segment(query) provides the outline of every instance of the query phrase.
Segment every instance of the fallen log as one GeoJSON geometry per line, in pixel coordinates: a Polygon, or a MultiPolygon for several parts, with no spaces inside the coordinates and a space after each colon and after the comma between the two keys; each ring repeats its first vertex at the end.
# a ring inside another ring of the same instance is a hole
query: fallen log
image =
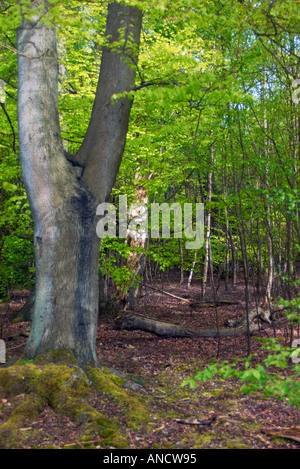
{"type": "Polygon", "coordinates": [[[259,323],[254,323],[253,320],[257,315],[256,309],[249,313],[249,328],[247,324],[247,319],[243,316],[241,320],[233,327],[198,329],[187,328],[182,325],[156,320],[146,317],[132,314],[117,318],[113,329],[138,330],[151,333],[161,337],[176,337],[180,338],[187,337],[200,337],[207,338],[230,337],[240,336],[257,332],[261,326],[259,323]]]}
{"type": "Polygon", "coordinates": [[[271,318],[270,320],[271,315],[270,311],[266,311],[261,308],[261,307],[251,309],[248,314],[248,319],[246,312],[242,317],[240,321],[236,319],[228,319],[226,323],[229,327],[245,326],[247,325],[247,321],[252,322],[257,318],[269,324],[271,324],[271,318]]]}
{"type": "Polygon", "coordinates": [[[237,300],[215,300],[217,301],[212,301],[208,302],[202,301],[192,302],[188,305],[191,307],[208,307],[210,308],[218,306],[227,305],[241,305],[242,303],[241,301],[237,300]]]}

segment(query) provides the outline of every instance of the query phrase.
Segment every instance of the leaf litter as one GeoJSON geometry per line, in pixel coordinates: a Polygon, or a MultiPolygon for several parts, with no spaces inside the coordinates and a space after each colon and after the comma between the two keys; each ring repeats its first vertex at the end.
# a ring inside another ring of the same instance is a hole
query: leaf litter
{"type": "MultiPolygon", "coordinates": [[[[114,323],[117,317],[129,311],[115,310],[100,312],[97,336],[97,353],[100,362],[124,373],[145,391],[144,398],[149,410],[148,424],[126,429],[128,449],[188,449],[211,448],[258,449],[300,449],[299,426],[299,411],[286,401],[267,398],[259,394],[244,395],[240,393],[240,385],[232,380],[215,380],[198,383],[194,390],[181,387],[182,380],[193,377],[197,370],[216,359],[232,361],[238,358],[245,358],[247,353],[247,337],[238,337],[217,339],[189,338],[177,338],[163,339],[141,331],[114,330],[114,323]]],[[[19,448],[25,449],[36,448],[87,448],[104,449],[101,438],[94,436],[91,441],[81,441],[82,430],[79,424],[68,417],[56,414],[48,405],[37,419],[26,421],[19,430],[19,448]]],[[[177,298],[161,293],[158,286],[156,290],[146,292],[137,300],[134,313],[160,320],[179,323],[190,328],[216,327],[216,309],[195,304],[192,309],[188,302],[181,302],[177,298]]],[[[11,300],[0,305],[1,338],[5,341],[7,349],[7,362],[13,361],[21,355],[25,347],[30,326],[29,322],[11,323],[12,318],[25,302],[29,292],[25,291],[12,296],[11,300]]],[[[243,286],[233,294],[220,289],[219,296],[225,300],[237,300],[231,304],[226,302],[217,307],[218,323],[223,326],[229,318],[240,318],[243,311],[243,286]]],[[[123,414],[113,399],[95,392],[88,398],[91,405],[104,414],[116,416],[121,425],[126,425],[123,414]]],[[[200,296],[200,287],[195,283],[190,291],[171,280],[165,288],[174,295],[189,298],[195,303],[200,296]]],[[[21,396],[7,399],[0,395],[0,425],[4,423],[21,396]]],[[[262,359],[264,354],[258,342],[251,337],[251,353],[257,353],[256,360],[262,359]]],[[[274,330],[265,324],[260,333],[260,337],[273,337],[274,330]]],[[[284,325],[275,333],[287,340],[287,329],[284,325]]]]}

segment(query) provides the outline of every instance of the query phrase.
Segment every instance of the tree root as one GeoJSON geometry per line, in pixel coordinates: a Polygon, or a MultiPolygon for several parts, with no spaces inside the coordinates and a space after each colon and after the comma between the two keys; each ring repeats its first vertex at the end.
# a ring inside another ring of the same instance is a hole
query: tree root
{"type": "Polygon", "coordinates": [[[140,397],[140,388],[128,380],[126,376],[108,368],[93,368],[82,370],[68,351],[54,351],[49,355],[37,356],[34,362],[20,359],[12,366],[0,369],[0,413],[2,405],[18,396],[17,405],[13,406],[9,416],[0,427],[0,449],[18,448],[22,444],[21,439],[26,437],[19,431],[26,421],[35,420],[45,407],[49,406],[59,415],[64,415],[76,421],[82,430],[82,439],[101,437],[103,447],[125,448],[129,446],[123,427],[119,427],[118,420],[110,415],[106,416],[89,404],[89,400],[96,392],[113,400],[123,414],[129,428],[134,428],[148,420],[148,412],[140,397]],[[60,356],[53,364],[53,353],[60,356]]]}

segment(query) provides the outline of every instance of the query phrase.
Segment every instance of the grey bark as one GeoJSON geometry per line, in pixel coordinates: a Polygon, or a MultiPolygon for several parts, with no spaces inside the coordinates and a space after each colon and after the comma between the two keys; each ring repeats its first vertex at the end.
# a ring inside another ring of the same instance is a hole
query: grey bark
{"type": "MultiPolygon", "coordinates": [[[[58,70],[55,29],[46,25],[37,17],[30,23],[24,21],[18,29],[17,39],[18,47],[18,116],[20,156],[23,178],[34,220],[34,240],[36,267],[36,293],[31,331],[25,352],[26,356],[33,358],[39,353],[55,349],[65,348],[73,352],[79,363],[84,366],[97,363],[95,343],[99,301],[98,274],[99,250],[100,241],[96,234],[96,208],[98,204],[107,200],[116,176],[123,153],[132,101],[125,98],[113,105],[110,98],[114,94],[133,89],[135,72],[126,60],[133,54],[132,45],[128,38],[132,33],[134,44],[138,47],[143,13],[139,9],[112,2],[108,8],[106,35],[111,35],[110,42],[118,40],[118,29],[125,26],[127,42],[116,50],[108,46],[104,48],[99,81],[90,123],[85,139],[76,157],[66,156],[63,147],[59,125],[58,100],[58,70]]],[[[32,1],[32,6],[45,5],[42,13],[46,13],[48,1],[32,1]]]]}

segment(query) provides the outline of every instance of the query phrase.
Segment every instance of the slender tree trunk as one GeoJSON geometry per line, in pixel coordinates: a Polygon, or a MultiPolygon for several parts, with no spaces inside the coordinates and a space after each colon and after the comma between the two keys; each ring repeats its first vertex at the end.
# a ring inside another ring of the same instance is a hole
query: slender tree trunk
{"type": "Polygon", "coordinates": [[[246,309],[245,313],[246,317],[246,323],[248,332],[247,337],[247,355],[250,356],[250,335],[249,322],[250,300],[249,277],[249,273],[248,258],[246,246],[246,241],[245,230],[241,221],[239,228],[241,248],[243,261],[244,278],[245,284],[245,301],[246,309]]]}
{"type": "Polygon", "coordinates": [[[230,230],[229,224],[228,213],[228,209],[229,208],[225,207],[225,213],[226,233],[226,246],[225,265],[225,291],[228,291],[229,280],[230,260],[230,245],[229,228],[230,230]]]}
{"type": "MultiPolygon", "coordinates": [[[[106,34],[112,42],[119,40],[119,29],[125,26],[125,45],[117,51],[105,46],[103,53],[100,77],[90,123],[82,147],[74,158],[64,152],[59,125],[58,102],[58,73],[55,29],[45,25],[39,17],[32,18],[31,23],[24,21],[18,29],[18,114],[20,155],[23,177],[34,220],[34,241],[36,265],[36,293],[31,331],[25,352],[26,357],[34,358],[38,353],[63,348],[72,352],[83,367],[97,362],[95,343],[99,301],[98,270],[100,240],[96,234],[96,206],[108,198],[119,167],[123,152],[132,102],[124,97],[115,104],[111,102],[111,95],[133,89],[135,72],[126,61],[131,54],[133,41],[138,46],[142,16],[139,9],[115,3],[109,4],[106,34]]],[[[47,13],[48,1],[32,1],[32,7],[42,6],[41,19],[47,13]]]]}
{"type": "Polygon", "coordinates": [[[262,281],[263,264],[262,257],[262,244],[261,240],[260,225],[258,220],[257,223],[257,259],[258,257],[257,266],[257,292],[259,296],[260,294],[263,282],[262,281]]]}
{"type": "Polygon", "coordinates": [[[288,213],[287,217],[286,230],[287,237],[286,242],[286,266],[285,270],[286,282],[286,296],[290,301],[292,297],[291,286],[291,281],[292,273],[291,258],[292,254],[291,250],[292,236],[292,221],[290,216],[288,213]]]}
{"type": "Polygon", "coordinates": [[[236,290],[238,278],[238,258],[234,241],[232,233],[232,231],[229,224],[228,228],[228,232],[230,243],[231,252],[232,260],[232,286],[234,291],[236,290]]]}
{"type": "Polygon", "coordinates": [[[274,275],[274,262],[273,245],[273,241],[271,233],[271,232],[270,209],[268,205],[267,212],[267,235],[268,257],[268,277],[265,295],[265,297],[263,303],[266,307],[269,303],[271,298],[273,285],[274,275]]]}
{"type": "Polygon", "coordinates": [[[188,290],[189,289],[191,288],[191,284],[194,271],[196,263],[197,257],[197,250],[195,250],[194,255],[194,257],[192,265],[189,276],[187,286],[188,290]]]}
{"type": "MultiPolygon", "coordinates": [[[[266,220],[267,224],[267,235],[268,257],[268,276],[264,302],[265,307],[270,301],[273,285],[274,273],[274,266],[273,247],[273,243],[271,229],[270,205],[267,194],[266,206],[267,218],[266,220]]],[[[267,73],[265,69],[264,76],[263,98],[263,102],[267,101],[266,100],[267,76],[267,73]]],[[[267,139],[265,139],[264,144],[264,152],[265,156],[269,161],[269,143],[267,139]]],[[[266,133],[268,131],[267,110],[264,104],[264,128],[266,133]]],[[[268,171],[268,166],[266,166],[266,171],[264,177],[263,186],[266,187],[267,185],[268,171]]]]}
{"type": "Polygon", "coordinates": [[[180,284],[181,286],[184,282],[184,261],[183,248],[181,239],[179,239],[180,257],[180,284]]]}
{"type": "MultiPolygon", "coordinates": [[[[211,210],[210,205],[212,198],[212,170],[210,170],[208,176],[208,188],[207,201],[209,205],[207,216],[207,227],[205,243],[205,258],[203,275],[202,290],[202,299],[206,298],[205,297],[208,277],[209,264],[211,261],[210,251],[211,247],[210,246],[211,224],[211,210]]],[[[213,155],[214,149],[212,144],[211,151],[211,167],[213,163],[213,155]]]]}

